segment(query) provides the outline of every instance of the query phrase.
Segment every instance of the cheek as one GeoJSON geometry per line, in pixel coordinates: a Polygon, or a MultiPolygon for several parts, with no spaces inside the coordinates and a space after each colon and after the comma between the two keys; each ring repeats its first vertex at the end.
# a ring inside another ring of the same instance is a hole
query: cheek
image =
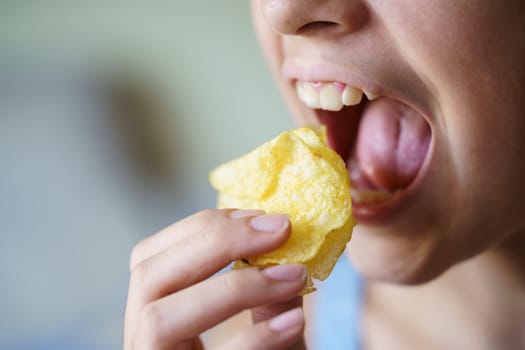
{"type": "Polygon", "coordinates": [[[449,143],[448,150],[456,172],[457,184],[455,190],[457,194],[457,208],[461,208],[456,217],[457,226],[468,228],[473,232],[470,244],[490,246],[508,237],[517,227],[525,225],[525,205],[523,199],[525,195],[525,163],[522,158],[525,153],[525,118],[521,117],[524,106],[519,103],[517,98],[505,102],[504,94],[500,94],[497,99],[492,99],[493,94],[488,93],[481,96],[473,94],[465,94],[463,101],[457,101],[447,109],[450,117],[458,119],[455,123],[449,123],[449,143]]]}

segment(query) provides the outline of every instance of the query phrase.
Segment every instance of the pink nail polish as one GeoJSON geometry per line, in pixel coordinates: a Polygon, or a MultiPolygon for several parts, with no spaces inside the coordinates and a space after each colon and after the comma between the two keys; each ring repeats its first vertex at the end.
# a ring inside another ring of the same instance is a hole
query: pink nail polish
{"type": "Polygon", "coordinates": [[[297,264],[287,264],[285,265],[277,265],[269,267],[264,269],[263,272],[267,277],[275,281],[284,282],[290,282],[294,281],[303,280],[306,276],[306,270],[305,266],[297,264]]]}
{"type": "Polygon", "coordinates": [[[265,232],[282,232],[287,228],[289,224],[289,220],[288,215],[282,214],[268,214],[260,216],[253,218],[250,222],[252,228],[258,231],[265,232]]]}
{"type": "Polygon", "coordinates": [[[230,218],[235,219],[246,217],[250,217],[263,215],[266,213],[262,210],[250,209],[239,209],[241,210],[237,210],[233,211],[229,214],[230,218]]]}
{"type": "Polygon", "coordinates": [[[283,332],[288,330],[302,326],[304,319],[303,313],[301,308],[297,308],[285,312],[273,318],[269,321],[268,326],[271,330],[279,332],[283,332]]]}

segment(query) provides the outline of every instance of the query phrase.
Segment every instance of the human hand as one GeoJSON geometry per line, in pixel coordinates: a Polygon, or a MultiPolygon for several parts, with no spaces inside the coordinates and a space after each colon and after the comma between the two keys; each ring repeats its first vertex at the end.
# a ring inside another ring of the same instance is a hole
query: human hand
{"type": "Polygon", "coordinates": [[[139,243],[133,250],[130,260],[131,277],[125,319],[124,350],[151,349],[203,349],[199,334],[245,309],[254,309],[254,325],[232,336],[227,344],[223,344],[224,349],[285,349],[291,346],[304,347],[302,339],[304,320],[301,308],[289,308],[300,304],[300,299],[295,298],[304,287],[306,274],[305,268],[300,265],[281,265],[263,269],[253,268],[232,271],[210,278],[214,274],[233,261],[275,249],[284,243],[290,234],[290,224],[287,215],[267,215],[257,210],[222,210],[210,209],[198,213],[180,221],[139,243]]]}

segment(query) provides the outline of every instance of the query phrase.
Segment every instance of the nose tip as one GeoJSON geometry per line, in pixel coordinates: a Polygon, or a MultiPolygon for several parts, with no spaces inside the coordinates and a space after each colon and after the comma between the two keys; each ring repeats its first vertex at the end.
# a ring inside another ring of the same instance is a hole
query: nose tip
{"type": "Polygon", "coordinates": [[[311,35],[317,33],[330,31],[333,32],[350,32],[359,29],[366,21],[368,15],[365,5],[359,0],[261,0],[261,9],[264,17],[268,24],[276,31],[282,34],[293,35],[311,35]]]}

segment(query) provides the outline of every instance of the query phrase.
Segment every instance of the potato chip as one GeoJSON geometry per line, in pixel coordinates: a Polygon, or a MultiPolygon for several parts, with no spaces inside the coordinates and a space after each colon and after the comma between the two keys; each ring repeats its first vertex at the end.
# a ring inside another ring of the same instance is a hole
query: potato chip
{"type": "Polygon", "coordinates": [[[247,263],[239,262],[235,265],[266,266],[289,263],[297,263],[306,265],[308,270],[308,286],[303,292],[307,293],[315,290],[311,278],[323,280],[328,276],[351,237],[351,233],[355,222],[351,214],[350,186],[348,172],[342,159],[326,143],[325,129],[302,128],[283,133],[244,156],[222,165],[210,173],[210,183],[219,192],[218,208],[262,209],[268,213],[285,213],[289,215],[292,228],[290,237],[284,245],[274,251],[246,258],[247,263]]]}

